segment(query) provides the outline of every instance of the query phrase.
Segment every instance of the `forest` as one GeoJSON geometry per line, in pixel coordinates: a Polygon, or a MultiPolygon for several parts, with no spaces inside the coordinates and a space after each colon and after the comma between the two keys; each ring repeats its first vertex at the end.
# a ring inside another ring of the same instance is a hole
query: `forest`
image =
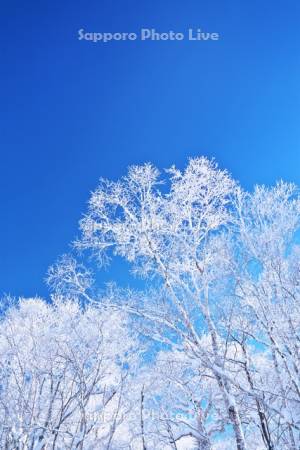
{"type": "Polygon", "coordinates": [[[297,186],[280,181],[274,186],[256,186],[248,192],[213,160],[199,157],[190,159],[183,171],[173,166],[161,172],[150,163],[129,167],[127,175],[117,181],[102,179],[91,195],[79,225],[79,235],[69,254],[61,255],[48,271],[49,298],[22,298],[4,297],[1,302],[0,341],[0,448],[11,450],[81,449],[89,450],[298,450],[300,445],[300,198],[297,186]],[[123,260],[128,272],[128,284],[125,288],[116,279],[105,285],[97,284],[97,272],[113,266],[115,260],[123,260]]]}

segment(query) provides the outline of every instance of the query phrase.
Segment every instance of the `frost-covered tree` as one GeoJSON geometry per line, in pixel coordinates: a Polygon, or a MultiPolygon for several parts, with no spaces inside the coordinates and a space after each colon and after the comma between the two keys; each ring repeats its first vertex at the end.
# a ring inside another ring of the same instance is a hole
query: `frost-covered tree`
{"type": "Polygon", "coordinates": [[[82,249],[92,249],[101,263],[106,264],[113,255],[120,255],[132,263],[133,272],[153,282],[154,290],[143,298],[139,295],[124,302],[122,307],[142,321],[142,333],[174,349],[180,347],[191,361],[196,359],[214,380],[218,387],[221,405],[226,412],[225,426],[227,435],[231,426],[238,450],[253,448],[253,430],[260,434],[255,439],[255,448],[297,448],[299,437],[297,357],[298,347],[298,286],[299,280],[296,238],[299,225],[299,199],[293,185],[281,183],[271,189],[259,187],[252,193],[244,193],[225,171],[219,170],[215,163],[204,158],[190,159],[187,169],[181,171],[173,167],[166,171],[167,178],[161,178],[158,170],[149,164],[130,168],[127,176],[116,182],[101,180],[100,186],[91,196],[88,213],[81,222],[82,238],[77,245],[82,249]],[[264,353],[259,360],[264,362],[262,368],[255,367],[253,362],[259,352],[264,353]],[[258,384],[271,382],[272,386],[260,392],[258,384]],[[270,381],[263,380],[269,373],[270,381]]]}
{"type": "Polygon", "coordinates": [[[52,449],[115,448],[116,442],[122,442],[122,437],[118,432],[124,421],[129,405],[126,401],[124,393],[128,388],[134,370],[136,350],[135,341],[127,332],[126,318],[123,313],[90,308],[80,309],[78,302],[58,299],[51,306],[40,299],[22,300],[8,311],[0,327],[0,447],[4,449],[52,449]]]}

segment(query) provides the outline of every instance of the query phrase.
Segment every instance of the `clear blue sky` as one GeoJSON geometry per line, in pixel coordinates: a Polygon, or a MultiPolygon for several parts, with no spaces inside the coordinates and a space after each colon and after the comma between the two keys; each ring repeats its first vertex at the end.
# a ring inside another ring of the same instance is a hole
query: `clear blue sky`
{"type": "Polygon", "coordinates": [[[164,0],[140,1],[99,0],[83,1],[49,1],[1,1],[1,109],[0,136],[1,154],[0,291],[17,295],[47,294],[43,279],[48,266],[62,253],[67,251],[69,244],[77,235],[77,225],[91,190],[95,188],[100,176],[116,178],[124,174],[128,165],[151,161],[163,168],[173,163],[182,167],[187,157],[201,154],[213,156],[249,189],[256,183],[269,184],[280,178],[300,183],[299,163],[300,159],[300,3],[296,1],[164,0]],[[106,44],[77,41],[77,31],[81,28],[92,31],[138,31],[143,27],[184,32],[190,27],[221,33],[218,42],[115,42],[106,44]]]}

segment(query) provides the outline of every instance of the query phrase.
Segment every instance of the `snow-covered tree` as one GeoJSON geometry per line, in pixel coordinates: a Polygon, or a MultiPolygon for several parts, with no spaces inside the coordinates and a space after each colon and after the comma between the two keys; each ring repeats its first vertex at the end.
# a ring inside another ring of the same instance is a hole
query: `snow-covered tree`
{"type": "Polygon", "coordinates": [[[158,170],[149,164],[130,168],[127,176],[116,182],[102,180],[99,187],[91,196],[88,212],[81,222],[82,238],[77,244],[80,249],[92,249],[101,263],[106,264],[114,254],[126,258],[132,265],[134,273],[148,279],[154,287],[150,294],[145,294],[142,302],[139,295],[119,305],[142,320],[142,333],[174,349],[179,346],[192,361],[196,359],[218,386],[221,408],[226,410],[226,434],[232,429],[237,449],[253,448],[253,429],[259,433],[255,446],[297,449],[299,425],[297,402],[299,379],[297,361],[299,321],[298,308],[298,286],[299,280],[296,238],[299,225],[299,199],[293,186],[282,182],[273,188],[257,187],[253,193],[244,193],[225,171],[219,170],[215,163],[204,158],[190,159],[187,169],[181,171],[173,167],[166,171],[167,178],[161,178],[158,170]],[[261,392],[258,386],[269,372],[271,363],[272,369],[271,384],[276,380],[276,389],[261,392]],[[265,363],[261,369],[253,365],[259,351],[264,355],[259,359],[265,363]]]}
{"type": "Polygon", "coordinates": [[[125,400],[124,393],[130,384],[135,365],[136,345],[134,339],[128,333],[126,319],[123,313],[90,308],[80,309],[78,302],[69,300],[63,301],[58,298],[51,306],[40,299],[22,300],[8,311],[0,326],[0,447],[4,449],[51,449],[114,448],[115,442],[122,441],[117,429],[123,424],[129,405],[125,400]]]}

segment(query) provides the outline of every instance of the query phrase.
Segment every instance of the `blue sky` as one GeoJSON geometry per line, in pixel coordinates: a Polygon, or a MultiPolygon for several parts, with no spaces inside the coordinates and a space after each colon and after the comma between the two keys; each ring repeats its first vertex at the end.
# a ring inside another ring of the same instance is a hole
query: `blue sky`
{"type": "Polygon", "coordinates": [[[68,251],[70,242],[77,236],[77,225],[91,190],[95,188],[100,176],[116,178],[124,174],[128,165],[151,161],[162,168],[174,163],[182,168],[188,156],[203,155],[212,156],[249,190],[256,183],[270,184],[281,178],[300,183],[299,163],[300,159],[300,77],[300,4],[296,1],[217,1],[213,0],[159,1],[50,1],[1,1],[1,103],[0,140],[1,162],[0,195],[2,218],[0,224],[1,253],[0,266],[0,291],[17,295],[47,294],[43,280],[47,268],[61,254],[68,251]],[[76,39],[79,28],[97,32],[107,31],[138,32],[143,27],[166,31],[186,32],[189,27],[220,33],[220,40],[215,42],[131,41],[94,44],[76,39]]]}

